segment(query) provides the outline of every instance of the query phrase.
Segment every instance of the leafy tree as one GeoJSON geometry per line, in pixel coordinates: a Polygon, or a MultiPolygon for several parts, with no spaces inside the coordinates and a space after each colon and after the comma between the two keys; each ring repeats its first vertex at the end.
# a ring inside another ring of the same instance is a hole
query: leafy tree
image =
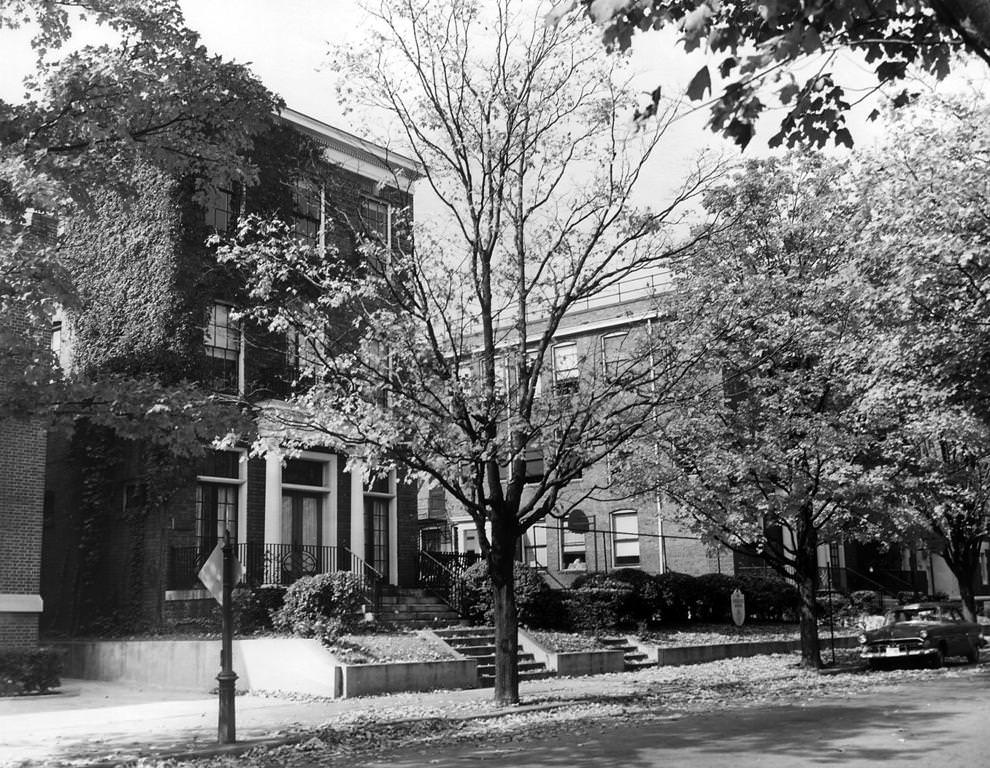
{"type": "Polygon", "coordinates": [[[800,619],[803,664],[812,668],[821,665],[815,608],[819,578],[817,551],[819,543],[840,534],[867,534],[889,480],[887,468],[876,458],[883,432],[863,417],[859,402],[870,386],[863,376],[869,353],[846,276],[850,265],[847,220],[852,210],[843,193],[842,169],[800,154],[783,161],[747,164],[729,184],[707,195],[706,207],[730,223],[682,262],[668,342],[677,358],[705,360],[708,375],[684,378],[684,406],[659,422],[657,443],[638,454],[640,465],[660,460],[656,468],[631,465],[635,478],[655,478],[696,532],[740,552],[757,553],[777,572],[796,581],[801,598],[800,619]]]}
{"type": "Polygon", "coordinates": [[[281,440],[297,433],[304,442],[319,433],[371,467],[394,465],[440,489],[472,516],[492,578],[496,637],[495,699],[518,702],[517,627],[513,567],[518,540],[530,525],[581,502],[567,488],[587,468],[644,428],[666,393],[664,366],[645,366],[630,347],[605,368],[597,352],[569,362],[556,383],[552,375],[555,337],[570,313],[631,277],[655,270],[675,252],[664,232],[677,205],[695,194],[706,180],[703,173],[689,181],[670,204],[658,210],[636,208],[631,199],[646,161],[659,144],[663,123],[646,132],[636,130],[617,62],[602,59],[586,25],[573,19],[552,27],[516,0],[482,4],[463,0],[401,0],[370,9],[375,22],[363,45],[337,52],[343,98],[372,112],[368,124],[392,124],[400,131],[403,150],[422,163],[424,182],[450,217],[444,229],[417,226],[414,250],[407,232],[398,227],[390,245],[366,240],[364,269],[357,272],[298,244],[284,224],[246,219],[237,242],[222,252],[243,267],[258,305],[252,313],[274,330],[302,332],[312,385],[271,418],[282,423],[281,440]],[[527,472],[527,457],[542,459],[541,472],[527,472]]]}
{"type": "Polygon", "coordinates": [[[873,407],[890,411],[903,426],[886,442],[885,451],[900,467],[899,484],[903,502],[898,528],[920,534],[944,560],[956,578],[966,612],[975,614],[974,589],[979,582],[981,549],[988,540],[990,479],[990,393],[986,372],[990,359],[990,220],[988,216],[990,147],[990,110],[985,103],[930,99],[902,115],[881,145],[864,157],[859,172],[856,258],[862,285],[859,302],[874,324],[873,375],[877,383],[873,407]]]}
{"type": "Polygon", "coordinates": [[[279,103],[245,68],[208,54],[195,33],[187,28],[176,0],[84,0],[67,5],[38,0],[6,0],[0,4],[0,29],[27,26],[36,32],[30,43],[36,55],[35,70],[25,81],[25,98],[17,103],[0,102],[0,342],[5,373],[0,390],[0,415],[59,412],[70,419],[88,416],[119,428],[130,437],[142,424],[181,453],[183,438],[208,431],[222,412],[205,394],[185,385],[166,387],[155,381],[75,371],[65,380],[53,368],[45,335],[55,301],[70,308],[78,297],[69,275],[59,263],[57,225],[46,213],[64,217],[85,215],[94,189],[111,187],[124,196],[137,194],[129,184],[135,167],[151,166],[174,178],[251,183],[257,174],[246,153],[279,103]],[[79,19],[104,29],[108,42],[77,46],[72,33],[79,19]],[[178,412],[193,421],[173,429],[178,412]],[[28,212],[34,210],[31,227],[24,223],[28,212]]]}
{"type": "MultiPolygon", "coordinates": [[[[757,3],[746,0],[693,0],[684,3],[667,0],[579,0],[589,17],[603,26],[605,47],[613,51],[627,50],[635,33],[664,29],[680,31],[685,52],[706,46],[718,58],[716,75],[707,64],[694,75],[686,91],[691,100],[700,101],[712,94],[710,126],[744,147],[754,135],[757,119],[774,104],[765,102],[767,82],[785,111],[779,130],[770,140],[771,146],[807,141],[820,147],[830,140],[850,147],[854,141],[844,118],[855,98],[840,82],[834,71],[838,53],[845,49],[861,56],[873,67],[878,88],[887,84],[906,83],[910,67],[918,67],[940,79],[950,71],[956,51],[968,51],[990,65],[990,5],[984,0],[880,0],[868,3],[850,2],[821,3],[804,0],[781,0],[757,3]],[[807,56],[817,56],[820,62],[802,82],[789,65],[807,56]],[[723,80],[720,94],[712,93],[713,81],[723,80]]],[[[901,107],[918,95],[905,87],[892,101],[901,107]]],[[[661,96],[659,87],[653,94],[649,112],[656,110],[661,96]]]]}

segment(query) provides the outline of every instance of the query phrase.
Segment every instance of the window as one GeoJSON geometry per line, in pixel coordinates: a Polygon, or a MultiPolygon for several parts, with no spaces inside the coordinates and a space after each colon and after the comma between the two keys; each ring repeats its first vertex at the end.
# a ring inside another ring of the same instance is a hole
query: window
{"type": "Polygon", "coordinates": [[[210,187],[207,191],[206,213],[205,218],[207,226],[211,227],[219,233],[225,233],[230,229],[234,221],[234,213],[232,199],[232,191],[224,188],[210,187]]]}
{"type": "Polygon", "coordinates": [[[51,350],[56,359],[60,358],[62,347],[62,321],[58,320],[52,321],[51,330],[51,350]]]}
{"type": "Polygon", "coordinates": [[[282,480],[283,484],[301,485],[318,487],[322,488],[325,484],[324,473],[327,466],[326,462],[302,459],[288,459],[282,471],[282,480]]]}
{"type": "Polygon", "coordinates": [[[614,380],[622,374],[624,366],[628,361],[627,352],[625,348],[628,334],[624,332],[602,336],[602,350],[603,370],[606,381],[614,380]]]}
{"type": "Polygon", "coordinates": [[[297,180],[293,185],[293,225],[295,234],[304,242],[314,247],[319,245],[322,219],[322,196],[320,187],[314,182],[307,180],[297,180]]]}
{"type": "Polygon", "coordinates": [[[535,525],[523,534],[523,561],[531,567],[538,568],[547,568],[547,544],[546,527],[543,525],[535,525]]]}
{"type": "Polygon", "coordinates": [[[240,453],[233,451],[209,451],[200,462],[198,469],[195,503],[195,526],[200,555],[207,556],[223,537],[225,531],[230,531],[231,541],[238,542],[238,524],[239,492],[244,481],[241,475],[240,453]]]}
{"type": "Polygon", "coordinates": [[[555,391],[559,395],[570,395],[577,392],[579,384],[579,363],[576,343],[555,345],[552,350],[555,391]]]}
{"type": "Polygon", "coordinates": [[[615,566],[638,565],[640,561],[638,526],[638,517],[636,511],[620,511],[612,514],[612,523],[614,562],[615,566]]]}
{"type": "Polygon", "coordinates": [[[386,246],[391,246],[391,241],[389,223],[389,204],[374,198],[365,197],[361,200],[359,213],[362,231],[368,236],[376,239],[386,246]]]}
{"type": "Polygon", "coordinates": [[[543,448],[542,442],[539,436],[533,436],[523,449],[523,458],[525,462],[525,483],[541,482],[545,475],[545,468],[543,448]]]}
{"type": "Polygon", "coordinates": [[[238,392],[242,390],[241,367],[241,334],[238,322],[232,319],[233,307],[225,304],[216,303],[211,306],[210,318],[205,333],[205,344],[209,367],[209,384],[218,391],[229,392],[238,392]]]}
{"type": "Polygon", "coordinates": [[[561,545],[561,570],[586,570],[586,551],[585,534],[569,530],[565,525],[561,524],[559,529],[561,545]]]}

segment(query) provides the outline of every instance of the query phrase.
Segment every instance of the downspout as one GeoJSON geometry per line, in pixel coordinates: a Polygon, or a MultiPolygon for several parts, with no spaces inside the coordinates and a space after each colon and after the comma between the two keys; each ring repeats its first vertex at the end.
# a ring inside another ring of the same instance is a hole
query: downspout
{"type": "MultiPolygon", "coordinates": [[[[662,504],[660,488],[656,486],[654,496],[657,522],[659,565],[659,574],[667,573],[664,530],[664,522],[662,512],[662,504]]],[[[651,386],[654,398],[653,411],[653,419],[655,426],[657,422],[656,402],[657,386],[655,375],[655,358],[652,341],[650,347],[650,366],[654,373],[654,377],[651,382],[651,386]]],[[[658,467],[660,456],[659,443],[655,438],[654,443],[655,463],[658,467]]],[[[647,327],[648,337],[652,340],[653,326],[652,319],[647,319],[647,327]]]]}

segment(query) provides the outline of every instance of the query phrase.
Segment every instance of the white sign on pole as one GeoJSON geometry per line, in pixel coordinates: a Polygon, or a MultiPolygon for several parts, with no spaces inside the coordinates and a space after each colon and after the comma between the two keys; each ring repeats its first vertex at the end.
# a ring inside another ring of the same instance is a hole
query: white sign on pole
{"type": "MultiPolygon", "coordinates": [[[[220,605],[223,606],[223,542],[219,540],[198,574],[199,579],[220,605]]],[[[243,568],[235,556],[233,563],[233,584],[235,585],[243,579],[243,568]]]]}
{"type": "Polygon", "coordinates": [[[731,613],[733,621],[736,626],[742,626],[745,619],[745,598],[742,592],[737,587],[732,593],[730,597],[731,613]]]}

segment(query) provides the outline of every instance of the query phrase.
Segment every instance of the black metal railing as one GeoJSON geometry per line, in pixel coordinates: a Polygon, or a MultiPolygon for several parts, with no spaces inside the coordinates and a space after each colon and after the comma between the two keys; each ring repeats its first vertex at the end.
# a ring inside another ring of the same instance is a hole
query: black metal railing
{"type": "Polygon", "coordinates": [[[420,551],[418,555],[418,585],[440,598],[454,609],[458,614],[463,616],[464,603],[462,589],[463,583],[461,577],[466,570],[481,558],[475,553],[432,552],[420,551]]]}
{"type": "MultiPolygon", "coordinates": [[[[380,604],[383,575],[348,549],[329,546],[289,544],[242,543],[237,545],[237,557],[243,568],[244,574],[242,584],[253,587],[268,584],[288,585],[305,576],[342,571],[352,572],[358,577],[363,593],[372,607],[377,608],[380,604]]],[[[170,547],[166,588],[173,590],[197,589],[201,587],[198,574],[212,551],[203,546],[170,547]]]]}
{"type": "Polygon", "coordinates": [[[847,567],[826,567],[819,570],[821,589],[828,589],[846,594],[857,591],[873,591],[884,597],[899,600],[905,597],[919,598],[927,595],[929,590],[927,574],[922,571],[911,571],[891,569],[874,570],[868,575],[847,567]]]}

